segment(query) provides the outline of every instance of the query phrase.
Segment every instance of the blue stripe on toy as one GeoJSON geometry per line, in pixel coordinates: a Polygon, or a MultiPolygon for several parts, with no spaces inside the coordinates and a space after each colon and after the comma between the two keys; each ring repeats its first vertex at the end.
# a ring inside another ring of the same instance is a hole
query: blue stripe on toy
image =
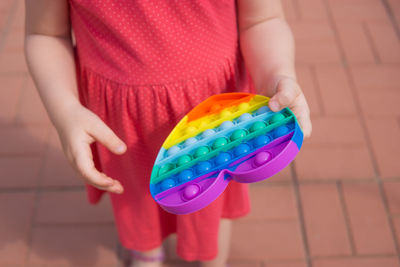
{"type": "Polygon", "coordinates": [[[301,147],[303,142],[303,133],[300,127],[299,126],[299,125],[296,121],[295,126],[294,136],[292,137],[292,141],[295,142],[299,150],[300,150],[301,147]]]}

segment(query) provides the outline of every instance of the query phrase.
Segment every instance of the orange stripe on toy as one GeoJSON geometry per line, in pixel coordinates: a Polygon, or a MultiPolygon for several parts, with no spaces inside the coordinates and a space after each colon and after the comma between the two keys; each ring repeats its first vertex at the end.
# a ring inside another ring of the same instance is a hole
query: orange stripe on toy
{"type": "Polygon", "coordinates": [[[203,117],[219,113],[219,112],[228,107],[234,106],[238,105],[242,103],[246,103],[251,101],[256,94],[242,93],[227,93],[222,95],[217,95],[209,98],[198,106],[198,107],[187,114],[188,119],[187,122],[188,123],[203,117]]]}

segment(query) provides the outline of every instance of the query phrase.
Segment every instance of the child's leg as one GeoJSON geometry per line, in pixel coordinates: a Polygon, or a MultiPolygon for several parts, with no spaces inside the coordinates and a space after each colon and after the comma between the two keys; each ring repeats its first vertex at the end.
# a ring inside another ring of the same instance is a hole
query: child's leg
{"type": "Polygon", "coordinates": [[[141,252],[135,251],[131,254],[132,258],[132,263],[131,267],[161,267],[164,258],[163,254],[164,255],[162,247],[160,247],[155,249],[147,251],[141,252]]]}
{"type": "Polygon", "coordinates": [[[218,246],[218,252],[219,250],[218,256],[214,259],[210,261],[207,261],[201,262],[201,267],[225,267],[227,263],[229,253],[230,243],[231,232],[232,224],[231,220],[227,219],[221,219],[220,223],[218,246]]]}

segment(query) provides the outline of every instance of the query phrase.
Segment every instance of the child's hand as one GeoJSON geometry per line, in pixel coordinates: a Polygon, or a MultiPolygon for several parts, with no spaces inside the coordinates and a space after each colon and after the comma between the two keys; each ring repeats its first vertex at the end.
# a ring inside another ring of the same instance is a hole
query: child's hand
{"type": "Polygon", "coordinates": [[[109,192],[121,194],[123,192],[123,188],[119,181],[113,179],[98,171],[94,165],[90,144],[96,141],[98,141],[105,146],[111,151],[116,154],[123,154],[126,150],[126,146],[104,122],[97,116],[89,110],[78,104],[68,112],[68,117],[58,121],[56,127],[66,156],[74,168],[83,179],[88,183],[98,188],[109,192]]]}
{"type": "Polygon", "coordinates": [[[278,111],[285,107],[289,107],[296,116],[306,138],[311,135],[312,127],[310,119],[310,113],[308,105],[300,87],[295,80],[295,65],[294,40],[293,35],[287,22],[286,22],[281,1],[277,0],[238,0],[238,21],[240,42],[240,46],[245,62],[256,88],[266,95],[271,97],[269,105],[272,111],[278,111]]]}
{"type": "Polygon", "coordinates": [[[302,128],[305,138],[310,137],[312,130],[312,126],[310,118],[310,111],[307,102],[303,93],[300,87],[297,83],[295,79],[285,76],[276,76],[273,80],[271,87],[272,90],[267,91],[272,92],[271,97],[269,104],[270,109],[275,112],[280,110],[285,107],[289,107],[296,116],[301,128],[302,128]]]}

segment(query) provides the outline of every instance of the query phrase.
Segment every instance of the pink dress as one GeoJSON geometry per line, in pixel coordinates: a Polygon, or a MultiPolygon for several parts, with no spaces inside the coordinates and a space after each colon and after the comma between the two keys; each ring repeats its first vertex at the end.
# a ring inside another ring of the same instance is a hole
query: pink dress
{"type": "MultiPolygon", "coordinates": [[[[122,195],[110,194],[117,228],[122,245],[129,249],[146,250],[157,248],[170,233],[177,233],[177,254],[187,260],[209,260],[217,256],[219,218],[237,218],[245,215],[250,211],[247,185],[232,182],[221,196],[209,206],[193,214],[179,216],[167,213],[156,204],[149,193],[149,182],[152,166],[163,141],[179,120],[196,105],[213,94],[236,91],[253,92],[249,77],[244,67],[238,47],[236,8],[234,0],[98,0],[69,0],[72,26],[76,40],[76,56],[78,84],[82,103],[100,117],[128,146],[128,151],[122,156],[116,156],[97,143],[92,147],[97,167],[111,177],[119,180],[126,190],[122,195]]],[[[91,203],[97,203],[104,192],[88,185],[88,195],[91,203]]]]}

